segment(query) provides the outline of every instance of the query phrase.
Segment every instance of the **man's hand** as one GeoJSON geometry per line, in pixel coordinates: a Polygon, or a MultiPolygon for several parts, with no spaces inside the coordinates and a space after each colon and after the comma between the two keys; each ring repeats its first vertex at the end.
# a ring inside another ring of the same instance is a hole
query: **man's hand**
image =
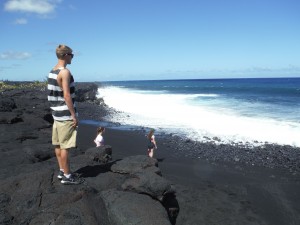
{"type": "Polygon", "coordinates": [[[73,118],[73,126],[75,129],[78,125],[78,119],[75,117],[77,116],[71,118],[73,118]]]}

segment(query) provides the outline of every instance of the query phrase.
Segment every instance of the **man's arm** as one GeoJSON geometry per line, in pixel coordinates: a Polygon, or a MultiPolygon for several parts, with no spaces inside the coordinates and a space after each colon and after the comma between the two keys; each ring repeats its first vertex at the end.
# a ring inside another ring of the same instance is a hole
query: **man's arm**
{"type": "Polygon", "coordinates": [[[73,121],[73,127],[75,127],[78,125],[78,121],[76,115],[70,92],[70,81],[71,75],[69,70],[67,69],[63,69],[65,70],[61,70],[59,74],[59,77],[61,81],[61,86],[63,90],[64,96],[65,101],[71,114],[73,121]]]}

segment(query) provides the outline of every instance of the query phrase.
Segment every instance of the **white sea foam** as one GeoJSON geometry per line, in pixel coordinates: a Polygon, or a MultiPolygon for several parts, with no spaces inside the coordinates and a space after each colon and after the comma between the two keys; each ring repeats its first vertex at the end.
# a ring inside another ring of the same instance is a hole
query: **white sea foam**
{"type": "Polygon", "coordinates": [[[107,105],[124,113],[109,119],[113,122],[119,122],[123,124],[151,127],[167,132],[182,135],[194,140],[203,141],[211,140],[216,137],[220,139],[220,143],[251,143],[254,145],[261,144],[266,142],[271,143],[284,144],[300,147],[300,124],[295,122],[290,122],[263,117],[250,117],[240,115],[237,110],[225,108],[220,105],[215,107],[194,104],[192,100],[196,98],[219,97],[215,94],[170,94],[166,92],[156,91],[145,91],[129,89],[112,86],[99,89],[98,97],[102,97],[107,105]]]}

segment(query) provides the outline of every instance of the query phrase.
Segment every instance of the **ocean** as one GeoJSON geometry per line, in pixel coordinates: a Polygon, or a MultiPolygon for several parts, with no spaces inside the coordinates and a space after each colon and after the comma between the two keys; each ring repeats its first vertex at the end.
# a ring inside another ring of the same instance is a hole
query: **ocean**
{"type": "Polygon", "coordinates": [[[214,142],[218,144],[228,144],[253,146],[262,145],[267,143],[272,144],[288,145],[300,147],[300,78],[251,78],[247,79],[212,79],[178,80],[124,81],[101,82],[98,92],[98,97],[103,99],[107,105],[120,112],[116,115],[108,115],[105,120],[127,126],[139,126],[153,128],[158,132],[173,134],[196,141],[207,142],[214,142]]]}

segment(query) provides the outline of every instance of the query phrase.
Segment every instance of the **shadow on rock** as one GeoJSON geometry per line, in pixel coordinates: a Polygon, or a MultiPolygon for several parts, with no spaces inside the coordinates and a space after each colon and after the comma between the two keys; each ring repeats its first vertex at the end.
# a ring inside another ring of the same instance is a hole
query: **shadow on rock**
{"type": "Polygon", "coordinates": [[[176,195],[172,193],[165,195],[163,201],[162,200],[162,205],[163,205],[167,212],[169,217],[169,219],[172,225],[174,225],[176,224],[176,220],[180,210],[179,204],[176,198],[176,195]]]}
{"type": "Polygon", "coordinates": [[[157,158],[158,163],[159,162],[163,162],[165,158],[157,158]]]}
{"type": "Polygon", "coordinates": [[[82,168],[81,168],[74,172],[80,174],[81,177],[86,177],[84,178],[91,177],[95,177],[99,175],[100,173],[104,173],[108,172],[107,168],[102,166],[103,165],[97,165],[93,166],[86,166],[82,168]]]}
{"type": "Polygon", "coordinates": [[[109,172],[111,167],[117,161],[115,161],[102,165],[90,165],[80,168],[74,172],[80,174],[81,177],[97,177],[99,174],[109,172]]]}

